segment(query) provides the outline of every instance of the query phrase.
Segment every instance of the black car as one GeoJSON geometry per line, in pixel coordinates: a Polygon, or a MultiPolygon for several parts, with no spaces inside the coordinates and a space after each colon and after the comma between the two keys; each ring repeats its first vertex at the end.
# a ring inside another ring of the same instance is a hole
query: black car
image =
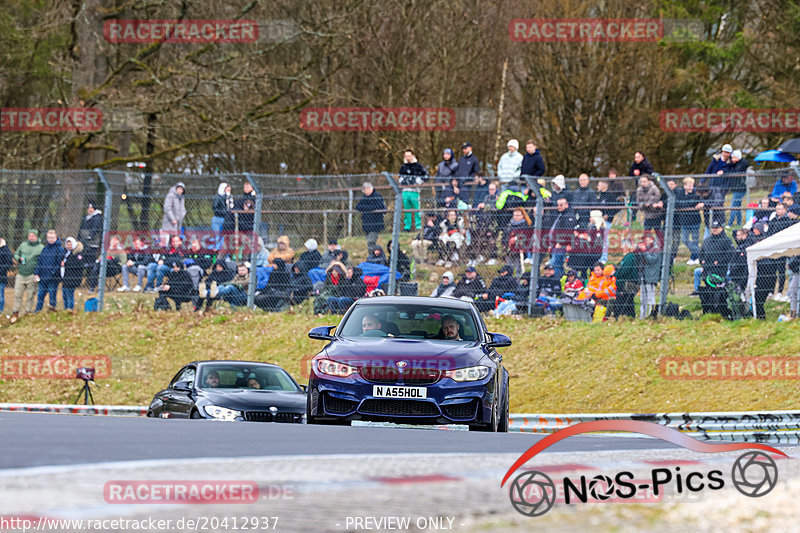
{"type": "Polygon", "coordinates": [[[186,365],[174,376],[168,387],[155,395],[147,411],[147,417],[209,419],[236,421],[302,423],[306,406],[304,389],[287,372],[277,365],[244,361],[196,361],[186,365]]]}
{"type": "Polygon", "coordinates": [[[350,308],[337,327],[318,327],[311,330],[308,337],[329,342],[312,360],[308,390],[307,423],[349,425],[351,420],[365,420],[425,424],[467,424],[472,431],[508,431],[509,390],[508,373],[501,364],[502,358],[496,349],[512,344],[508,336],[488,332],[480,314],[472,303],[448,298],[404,297],[387,296],[357,300],[350,308]]]}

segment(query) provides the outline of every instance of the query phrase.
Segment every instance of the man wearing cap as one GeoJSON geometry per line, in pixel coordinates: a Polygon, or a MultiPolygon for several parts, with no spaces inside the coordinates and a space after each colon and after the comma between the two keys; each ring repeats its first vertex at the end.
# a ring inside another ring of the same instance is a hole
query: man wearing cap
{"type": "Polygon", "coordinates": [[[474,154],[472,150],[472,146],[470,142],[464,142],[462,145],[462,155],[458,161],[458,167],[454,176],[459,179],[459,184],[462,190],[462,200],[469,204],[471,200],[471,179],[480,171],[480,163],[478,159],[474,154]]]}
{"type": "Polygon", "coordinates": [[[526,142],[526,152],[523,157],[521,168],[521,176],[543,176],[546,171],[546,167],[544,161],[534,140],[531,139],[526,142]]]}
{"type": "Polygon", "coordinates": [[[485,283],[474,267],[470,266],[466,268],[464,277],[457,284],[452,297],[459,298],[471,301],[474,301],[476,296],[480,295],[486,291],[486,287],[485,283]]]}
{"type": "MultiPolygon", "coordinates": [[[[714,219],[720,220],[724,225],[724,200],[728,186],[728,178],[723,175],[732,168],[731,155],[733,148],[729,143],[722,146],[720,154],[714,157],[704,173],[710,176],[701,180],[701,185],[707,186],[710,191],[709,197],[705,203],[708,210],[714,212],[714,219]]],[[[706,214],[707,230],[711,222],[706,214]]]]}
{"type": "Polygon", "coordinates": [[[162,231],[172,234],[180,233],[186,213],[184,193],[185,193],[185,186],[182,182],[178,182],[170,188],[165,198],[163,208],[162,231]]]}
{"type": "Polygon", "coordinates": [[[497,175],[502,189],[507,188],[509,184],[519,179],[521,173],[523,157],[519,152],[519,142],[515,139],[510,139],[507,144],[508,151],[500,157],[497,167],[497,175]]]}
{"type": "Polygon", "coordinates": [[[399,171],[399,181],[401,186],[403,186],[402,195],[404,214],[404,231],[421,230],[420,205],[420,191],[419,186],[429,179],[427,171],[418,161],[412,149],[409,148],[404,151],[404,162],[399,171]]]}
{"type": "Polygon", "coordinates": [[[723,231],[724,228],[719,220],[714,220],[711,226],[710,237],[703,242],[700,252],[700,263],[703,268],[703,276],[708,276],[714,274],[724,279],[726,278],[729,265],[735,254],[735,250],[731,241],[723,231]]]}
{"type": "Polygon", "coordinates": [[[482,312],[489,311],[495,308],[496,299],[507,293],[515,293],[519,288],[519,284],[514,276],[514,267],[510,265],[503,265],[498,271],[499,276],[492,280],[488,289],[480,294],[475,303],[478,310],[482,312]]]}
{"type": "Polygon", "coordinates": [[[25,301],[24,309],[26,313],[34,313],[34,300],[37,289],[37,283],[34,273],[38,264],[38,260],[45,246],[38,241],[38,230],[31,229],[28,233],[27,240],[19,245],[13,257],[17,267],[17,274],[15,280],[14,300],[13,311],[14,315],[18,315],[23,306],[23,297],[25,301]]]}
{"type": "Polygon", "coordinates": [[[749,165],[748,161],[742,158],[742,151],[737,149],[731,153],[730,164],[724,171],[727,174],[732,174],[728,178],[727,186],[732,193],[731,210],[728,221],[728,227],[735,225],[741,225],[743,218],[741,210],[736,208],[740,208],[746,193],[746,178],[745,174],[749,165]]]}

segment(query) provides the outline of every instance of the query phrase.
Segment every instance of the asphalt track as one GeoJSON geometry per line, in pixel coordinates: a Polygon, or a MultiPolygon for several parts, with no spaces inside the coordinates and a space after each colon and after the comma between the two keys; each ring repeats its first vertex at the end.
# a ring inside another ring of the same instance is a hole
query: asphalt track
{"type": "MultiPolygon", "coordinates": [[[[518,433],[497,434],[457,431],[445,431],[384,427],[340,427],[261,423],[243,423],[27,413],[0,413],[0,468],[19,468],[39,466],[158,459],[225,458],[301,455],[436,453],[520,454],[544,436],[518,433]]],[[[657,439],[601,436],[576,436],[559,442],[545,452],[584,452],[622,450],[650,450],[676,447],[657,439]]]]}

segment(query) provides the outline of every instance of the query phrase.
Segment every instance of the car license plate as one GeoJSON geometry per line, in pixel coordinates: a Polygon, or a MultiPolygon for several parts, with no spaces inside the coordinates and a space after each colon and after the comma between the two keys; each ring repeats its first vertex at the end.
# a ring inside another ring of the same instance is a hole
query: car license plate
{"type": "Polygon", "coordinates": [[[427,389],[423,387],[391,386],[373,385],[373,396],[377,397],[386,398],[422,399],[427,398],[427,389]]]}

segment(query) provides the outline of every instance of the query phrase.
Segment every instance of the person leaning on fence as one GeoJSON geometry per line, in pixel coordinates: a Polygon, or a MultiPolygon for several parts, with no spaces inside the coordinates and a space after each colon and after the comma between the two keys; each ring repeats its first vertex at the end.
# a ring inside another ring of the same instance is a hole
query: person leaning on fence
{"type": "Polygon", "coordinates": [[[8,275],[7,277],[8,270],[12,268],[13,264],[13,255],[4,238],[0,238],[0,312],[3,311],[5,304],[5,291],[8,281],[8,275]]]}
{"type": "Polygon", "coordinates": [[[256,193],[249,181],[243,182],[243,194],[234,201],[234,211],[239,211],[239,213],[234,213],[234,220],[232,230],[238,229],[238,232],[252,232],[254,229],[254,220],[256,193]]]}
{"type": "Polygon", "coordinates": [[[15,279],[13,314],[17,316],[23,308],[23,299],[25,300],[24,311],[27,313],[33,313],[37,288],[37,281],[34,274],[39,258],[44,246],[38,239],[38,231],[33,229],[28,232],[27,240],[20,244],[13,256],[17,266],[17,273],[15,279]]]}
{"type": "Polygon", "coordinates": [[[521,176],[531,176],[536,177],[545,175],[546,171],[546,166],[538,148],[534,140],[530,139],[526,142],[526,152],[523,156],[521,167],[521,176]]]}
{"type": "Polygon", "coordinates": [[[99,255],[103,230],[103,214],[101,210],[97,209],[94,202],[89,202],[86,209],[86,214],[80,223],[77,240],[84,244],[84,249],[87,259],[87,266],[91,268],[91,264],[99,255]]]}
{"type": "Polygon", "coordinates": [[[61,281],[60,270],[60,263],[65,251],[62,245],[62,241],[58,237],[56,231],[51,229],[47,231],[46,238],[46,243],[39,256],[37,264],[34,273],[35,279],[39,283],[36,309],[36,313],[42,310],[44,305],[45,296],[49,296],[49,302],[50,310],[56,310],[57,290],[61,281]]]}
{"type": "Polygon", "coordinates": [[[443,273],[440,284],[434,289],[430,295],[432,297],[451,297],[455,289],[454,276],[452,272],[448,270],[443,273]]]}
{"type": "Polygon", "coordinates": [[[232,189],[229,183],[219,183],[218,189],[218,193],[214,200],[212,205],[213,215],[211,222],[211,229],[217,237],[217,244],[221,247],[220,237],[221,231],[230,231],[234,229],[233,218],[234,199],[232,195],[232,189]]]}
{"type": "Polygon", "coordinates": [[[273,269],[267,282],[266,286],[257,293],[254,298],[254,304],[263,310],[271,312],[278,312],[284,309],[288,305],[291,294],[291,275],[285,262],[281,258],[276,258],[273,269]]]}
{"type": "Polygon", "coordinates": [[[317,249],[318,248],[318,244],[316,240],[310,237],[304,244],[305,251],[300,256],[295,264],[300,268],[301,272],[306,273],[313,268],[317,267],[322,259],[322,256],[317,249]]]}
{"type": "Polygon", "coordinates": [[[402,192],[402,199],[404,212],[404,231],[421,230],[420,205],[420,191],[419,186],[428,180],[428,173],[424,166],[419,163],[412,149],[405,149],[403,156],[404,162],[398,173],[400,185],[403,187],[402,192]]]}
{"type": "Polygon", "coordinates": [[[653,183],[649,175],[641,175],[639,178],[639,185],[636,191],[636,200],[638,208],[643,216],[643,226],[645,230],[660,230],[664,211],[664,205],[661,199],[662,197],[661,191],[657,185],[653,183]]]}
{"type": "Polygon", "coordinates": [[[637,248],[637,265],[639,273],[640,293],[640,318],[643,319],[649,317],[656,303],[656,287],[660,280],[661,269],[660,268],[662,248],[656,244],[656,240],[653,234],[649,231],[644,233],[643,237],[637,248]]]}
{"type": "Polygon", "coordinates": [[[233,307],[246,305],[247,301],[247,292],[250,281],[249,268],[244,264],[239,264],[237,267],[236,275],[229,281],[217,287],[217,297],[222,300],[227,302],[233,307]]]}
{"type": "Polygon", "coordinates": [[[172,234],[180,233],[183,226],[184,219],[187,213],[185,205],[185,186],[182,182],[178,182],[170,188],[165,198],[163,206],[163,215],[161,231],[172,234]]]}
{"type": "Polygon", "coordinates": [[[426,214],[426,219],[425,223],[415,239],[411,241],[412,254],[416,263],[427,263],[427,257],[428,251],[436,242],[437,246],[434,249],[434,251],[439,249],[438,245],[439,239],[438,239],[441,229],[437,223],[437,215],[431,211],[426,214]]]}
{"type": "Polygon", "coordinates": [[[182,263],[178,262],[172,262],[165,283],[157,288],[159,295],[154,303],[154,310],[169,310],[170,307],[167,299],[173,300],[176,310],[180,311],[182,303],[193,303],[194,310],[198,310],[198,294],[192,285],[192,281],[189,275],[184,269],[182,263]]]}
{"type": "Polygon", "coordinates": [[[368,246],[376,243],[380,232],[384,230],[384,214],[387,209],[383,197],[375,189],[371,182],[365,182],[362,186],[363,195],[354,208],[362,214],[362,229],[366,237],[368,246]]]}
{"type": "Polygon", "coordinates": [[[62,283],[62,297],[65,310],[74,310],[74,292],[82,284],[85,259],[83,255],[84,245],[72,237],[68,237],[65,241],[65,252],[60,263],[60,272],[62,283]]]}
{"type": "Polygon", "coordinates": [[[234,272],[226,268],[223,262],[218,262],[213,265],[212,270],[205,279],[198,284],[199,299],[197,305],[198,308],[202,307],[204,299],[206,310],[209,310],[217,299],[218,293],[218,288],[224,284],[232,280],[234,272]]]}

